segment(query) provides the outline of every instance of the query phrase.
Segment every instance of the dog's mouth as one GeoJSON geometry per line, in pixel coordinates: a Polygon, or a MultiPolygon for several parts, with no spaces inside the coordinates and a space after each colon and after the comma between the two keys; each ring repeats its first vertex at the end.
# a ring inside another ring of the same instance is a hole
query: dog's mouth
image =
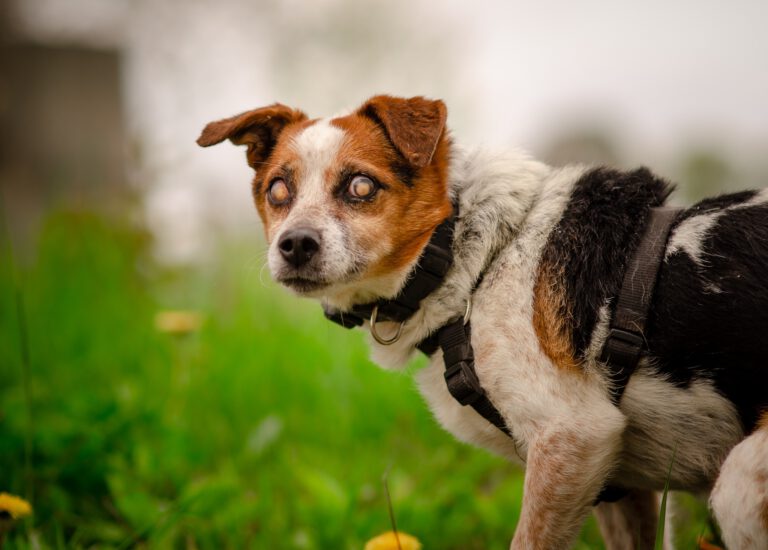
{"type": "Polygon", "coordinates": [[[292,276],[278,279],[280,283],[298,293],[303,294],[311,293],[329,286],[329,283],[321,280],[295,276],[292,276]]]}

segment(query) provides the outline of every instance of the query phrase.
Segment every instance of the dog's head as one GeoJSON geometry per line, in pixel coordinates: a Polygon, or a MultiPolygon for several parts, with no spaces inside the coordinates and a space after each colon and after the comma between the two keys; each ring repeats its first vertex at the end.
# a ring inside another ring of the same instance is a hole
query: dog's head
{"type": "Polygon", "coordinates": [[[206,125],[197,143],[208,147],[227,139],[238,145],[247,145],[247,162],[256,171],[251,190],[269,242],[268,262],[274,279],[301,294],[321,298],[340,308],[396,294],[436,226],[452,212],[447,185],[449,142],[445,129],[446,111],[444,103],[417,97],[408,99],[377,95],[349,115],[326,119],[310,119],[302,112],[277,103],[206,125]]]}

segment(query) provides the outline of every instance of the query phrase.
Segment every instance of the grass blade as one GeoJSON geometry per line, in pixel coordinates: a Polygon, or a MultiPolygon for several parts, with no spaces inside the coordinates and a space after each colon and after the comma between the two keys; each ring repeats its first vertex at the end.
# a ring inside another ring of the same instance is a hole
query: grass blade
{"type": "Polygon", "coordinates": [[[654,547],[655,550],[663,550],[664,542],[665,525],[666,517],[666,507],[672,468],[675,461],[677,446],[673,450],[672,457],[670,462],[660,505],[656,536],[654,547]]]}
{"type": "Polygon", "coordinates": [[[390,493],[388,485],[388,476],[389,470],[387,470],[382,479],[384,487],[392,529],[398,546],[398,550],[402,550],[398,534],[392,502],[390,493]]]}

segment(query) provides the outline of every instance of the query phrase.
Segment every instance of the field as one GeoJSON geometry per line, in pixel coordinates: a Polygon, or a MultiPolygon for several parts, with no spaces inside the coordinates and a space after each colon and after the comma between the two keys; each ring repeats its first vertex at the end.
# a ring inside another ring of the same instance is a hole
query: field
{"type": "MultiPolygon", "coordinates": [[[[6,548],[152,548],[361,549],[367,539],[391,528],[381,479],[386,473],[399,529],[419,537],[425,549],[507,549],[519,513],[523,474],[500,459],[456,442],[436,424],[407,373],[383,372],[368,361],[362,336],[326,322],[317,304],[300,301],[274,286],[261,271],[258,243],[226,246],[202,268],[171,269],[158,266],[149,256],[150,236],[91,214],[62,212],[49,215],[30,259],[13,262],[5,233],[0,261],[0,490],[23,496],[34,505],[35,515],[10,533],[6,548]],[[154,327],[157,312],[170,309],[193,310],[203,316],[201,329],[185,334],[163,332],[154,327]]],[[[683,549],[706,527],[700,509],[694,509],[684,540],[683,549]]],[[[583,530],[578,548],[602,548],[593,520],[583,530]]]]}

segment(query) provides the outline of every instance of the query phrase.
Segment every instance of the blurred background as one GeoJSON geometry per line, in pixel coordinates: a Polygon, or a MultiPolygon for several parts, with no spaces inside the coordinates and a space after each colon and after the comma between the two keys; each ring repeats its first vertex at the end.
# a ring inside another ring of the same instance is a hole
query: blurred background
{"type": "MultiPolygon", "coordinates": [[[[356,105],[375,92],[444,98],[454,139],[460,144],[523,148],[552,163],[608,163],[627,168],[645,165],[679,185],[673,200],[686,205],[706,195],[768,185],[768,42],[763,1],[728,3],[705,0],[629,2],[568,1],[512,2],[301,0],[0,0],[0,489],[28,498],[36,513],[7,536],[10,548],[361,548],[366,540],[390,527],[382,479],[386,473],[399,528],[416,535],[427,548],[507,548],[519,511],[521,473],[488,454],[456,443],[435,424],[407,374],[382,373],[367,360],[362,337],[325,322],[317,306],[291,297],[268,281],[260,225],[250,200],[250,175],[242,150],[226,145],[202,151],[193,143],[206,122],[277,101],[322,117],[356,105]]],[[[702,508],[690,503],[679,509],[678,536],[686,542],[710,530],[702,508]]],[[[582,548],[601,547],[592,522],[579,539],[582,548]]]]}

